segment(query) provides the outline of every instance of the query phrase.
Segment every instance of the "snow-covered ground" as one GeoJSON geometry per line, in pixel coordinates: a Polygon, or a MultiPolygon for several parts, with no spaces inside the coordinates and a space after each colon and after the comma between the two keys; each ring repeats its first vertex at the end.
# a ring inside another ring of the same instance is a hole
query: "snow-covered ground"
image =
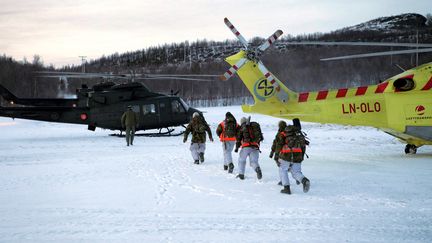
{"type": "MultiPolygon", "coordinates": [[[[303,124],[303,130],[308,133],[311,143],[308,152],[310,158],[303,162],[303,172],[311,181],[311,190],[306,195],[298,185],[292,185],[293,195],[284,195],[279,192],[277,168],[268,155],[279,119],[253,114],[252,119],[261,123],[265,138],[260,156],[263,178],[260,182],[251,168],[247,167],[245,180],[241,181],[222,169],[221,143],[217,139],[212,143],[207,143],[206,160],[203,165],[194,165],[189,150],[189,143],[183,145],[181,137],[157,138],[137,137],[133,147],[126,147],[124,139],[108,136],[112,131],[87,131],[85,126],[0,118],[0,242],[232,242],[412,242],[432,242],[432,147],[421,147],[416,155],[404,155],[404,145],[389,135],[372,128],[311,124],[303,124]]],[[[202,108],[213,131],[228,109],[239,119],[243,115],[239,107],[202,108]]]]}

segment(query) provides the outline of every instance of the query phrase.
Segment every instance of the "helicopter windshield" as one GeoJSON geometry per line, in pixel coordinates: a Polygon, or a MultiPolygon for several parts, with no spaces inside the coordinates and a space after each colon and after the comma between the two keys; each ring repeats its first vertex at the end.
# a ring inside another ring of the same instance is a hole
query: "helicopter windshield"
{"type": "Polygon", "coordinates": [[[183,106],[186,111],[190,110],[189,109],[189,106],[182,100],[184,99],[179,98],[179,100],[183,106]]]}
{"type": "Polygon", "coordinates": [[[187,111],[187,110],[184,105],[186,104],[182,104],[179,100],[173,100],[172,103],[172,111],[175,113],[186,113],[187,111]]]}

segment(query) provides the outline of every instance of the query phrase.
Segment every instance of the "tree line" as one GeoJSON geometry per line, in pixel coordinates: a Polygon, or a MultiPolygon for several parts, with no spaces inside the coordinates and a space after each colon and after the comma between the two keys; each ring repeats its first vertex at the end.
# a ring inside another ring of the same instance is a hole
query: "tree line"
{"type": "MultiPolygon", "coordinates": [[[[322,58],[355,54],[404,49],[393,47],[349,46],[309,46],[289,45],[293,41],[350,41],[432,43],[432,16],[425,16],[417,15],[384,32],[379,30],[346,28],[328,33],[315,33],[295,36],[285,35],[261,57],[268,69],[291,89],[295,91],[320,90],[374,84],[402,72],[395,64],[407,69],[432,60],[432,53],[417,54],[375,57],[371,58],[324,62],[318,60],[322,58]]],[[[236,40],[215,41],[200,40],[193,42],[185,42],[161,45],[131,52],[111,54],[85,63],[86,72],[176,74],[222,74],[230,67],[223,59],[241,50],[241,46],[236,40]]],[[[36,78],[33,71],[41,70],[74,71],[80,72],[82,67],[78,65],[71,65],[56,69],[51,66],[44,66],[40,57],[36,55],[31,63],[25,60],[18,62],[3,54],[0,58],[0,83],[19,95],[27,97],[57,97],[66,92],[72,93],[83,83],[93,84],[101,80],[87,80],[69,81],[69,85],[55,80],[36,78]]],[[[165,93],[176,92],[192,105],[197,104],[201,106],[214,105],[229,105],[250,102],[250,94],[236,75],[226,83],[218,80],[207,82],[167,79],[155,81],[146,80],[142,82],[153,91],[165,93]]],[[[257,37],[250,40],[252,45],[257,46],[265,40],[257,37]]]]}

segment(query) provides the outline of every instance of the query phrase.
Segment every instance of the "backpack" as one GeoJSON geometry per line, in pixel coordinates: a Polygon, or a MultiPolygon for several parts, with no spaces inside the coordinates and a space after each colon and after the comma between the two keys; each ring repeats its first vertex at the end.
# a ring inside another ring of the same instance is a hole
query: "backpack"
{"type": "Polygon", "coordinates": [[[192,123],[192,128],[193,126],[192,132],[195,133],[202,134],[206,132],[208,125],[205,121],[205,120],[198,118],[197,120],[192,123]]]}
{"type": "Polygon", "coordinates": [[[224,124],[224,133],[225,137],[236,137],[237,133],[237,124],[235,120],[225,120],[223,126],[224,124]]]}
{"type": "Polygon", "coordinates": [[[250,134],[249,135],[251,139],[252,142],[256,142],[258,143],[264,140],[263,136],[259,123],[255,122],[250,122],[248,126],[249,130],[248,128],[250,134]]]}
{"type": "Polygon", "coordinates": [[[306,152],[306,147],[309,143],[304,133],[296,127],[291,125],[288,125],[285,130],[285,150],[290,150],[294,152],[290,152],[291,160],[293,162],[301,162],[304,160],[305,150],[306,152]],[[301,152],[295,151],[301,148],[301,152]]]}

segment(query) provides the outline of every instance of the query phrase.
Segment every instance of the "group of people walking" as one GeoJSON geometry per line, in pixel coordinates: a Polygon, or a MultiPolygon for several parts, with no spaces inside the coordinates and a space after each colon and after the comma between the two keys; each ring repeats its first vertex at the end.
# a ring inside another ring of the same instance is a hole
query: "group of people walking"
{"type": "MultiPolygon", "coordinates": [[[[250,118],[241,117],[240,126],[233,115],[229,112],[227,112],[223,121],[219,123],[216,133],[222,143],[223,156],[224,158],[223,169],[229,173],[233,173],[234,169],[234,162],[232,154],[233,150],[237,153],[240,150],[238,161],[238,171],[237,178],[245,180],[245,170],[247,158],[249,158],[250,165],[254,170],[258,179],[262,179],[262,172],[259,164],[260,144],[264,140],[260,125],[256,122],[250,121],[250,118]]],[[[285,121],[280,121],[278,131],[273,142],[270,157],[274,159],[278,167],[280,179],[279,184],[283,186],[281,193],[291,194],[289,177],[287,177],[290,172],[292,176],[298,183],[303,185],[303,191],[308,192],[310,185],[309,179],[304,176],[301,170],[301,163],[304,159],[306,146],[308,142],[305,135],[298,126],[291,125],[287,125],[285,121]]],[[[213,141],[212,133],[209,126],[202,115],[196,112],[188,125],[184,134],[183,143],[187,140],[190,133],[192,137],[190,148],[195,165],[204,162],[206,135],[207,134],[210,141],[213,141]]]]}
{"type": "MultiPolygon", "coordinates": [[[[238,173],[236,177],[242,180],[245,180],[245,170],[247,159],[249,158],[250,165],[256,173],[258,179],[262,179],[262,171],[259,164],[260,145],[264,138],[259,123],[250,120],[250,118],[241,117],[240,126],[233,115],[229,112],[227,112],[223,121],[219,123],[216,133],[222,143],[223,157],[224,158],[223,169],[229,173],[233,173],[235,167],[232,152],[239,152],[238,165],[238,173]]],[[[290,181],[288,175],[289,172],[297,183],[303,185],[303,191],[308,192],[310,185],[309,179],[304,176],[301,170],[301,163],[304,159],[306,147],[309,143],[299,126],[289,125],[284,121],[280,121],[278,125],[279,129],[275,136],[271,149],[270,158],[274,159],[278,167],[280,180],[279,185],[284,186],[280,193],[291,194],[290,185],[290,181]]],[[[203,163],[205,159],[206,139],[208,134],[209,140],[213,142],[212,132],[201,113],[195,112],[185,131],[183,142],[187,142],[189,134],[192,134],[190,149],[195,164],[203,163]]],[[[133,111],[131,106],[128,106],[128,110],[122,115],[121,122],[126,134],[127,146],[133,145],[133,141],[135,130],[138,125],[138,115],[133,111]]]]}

